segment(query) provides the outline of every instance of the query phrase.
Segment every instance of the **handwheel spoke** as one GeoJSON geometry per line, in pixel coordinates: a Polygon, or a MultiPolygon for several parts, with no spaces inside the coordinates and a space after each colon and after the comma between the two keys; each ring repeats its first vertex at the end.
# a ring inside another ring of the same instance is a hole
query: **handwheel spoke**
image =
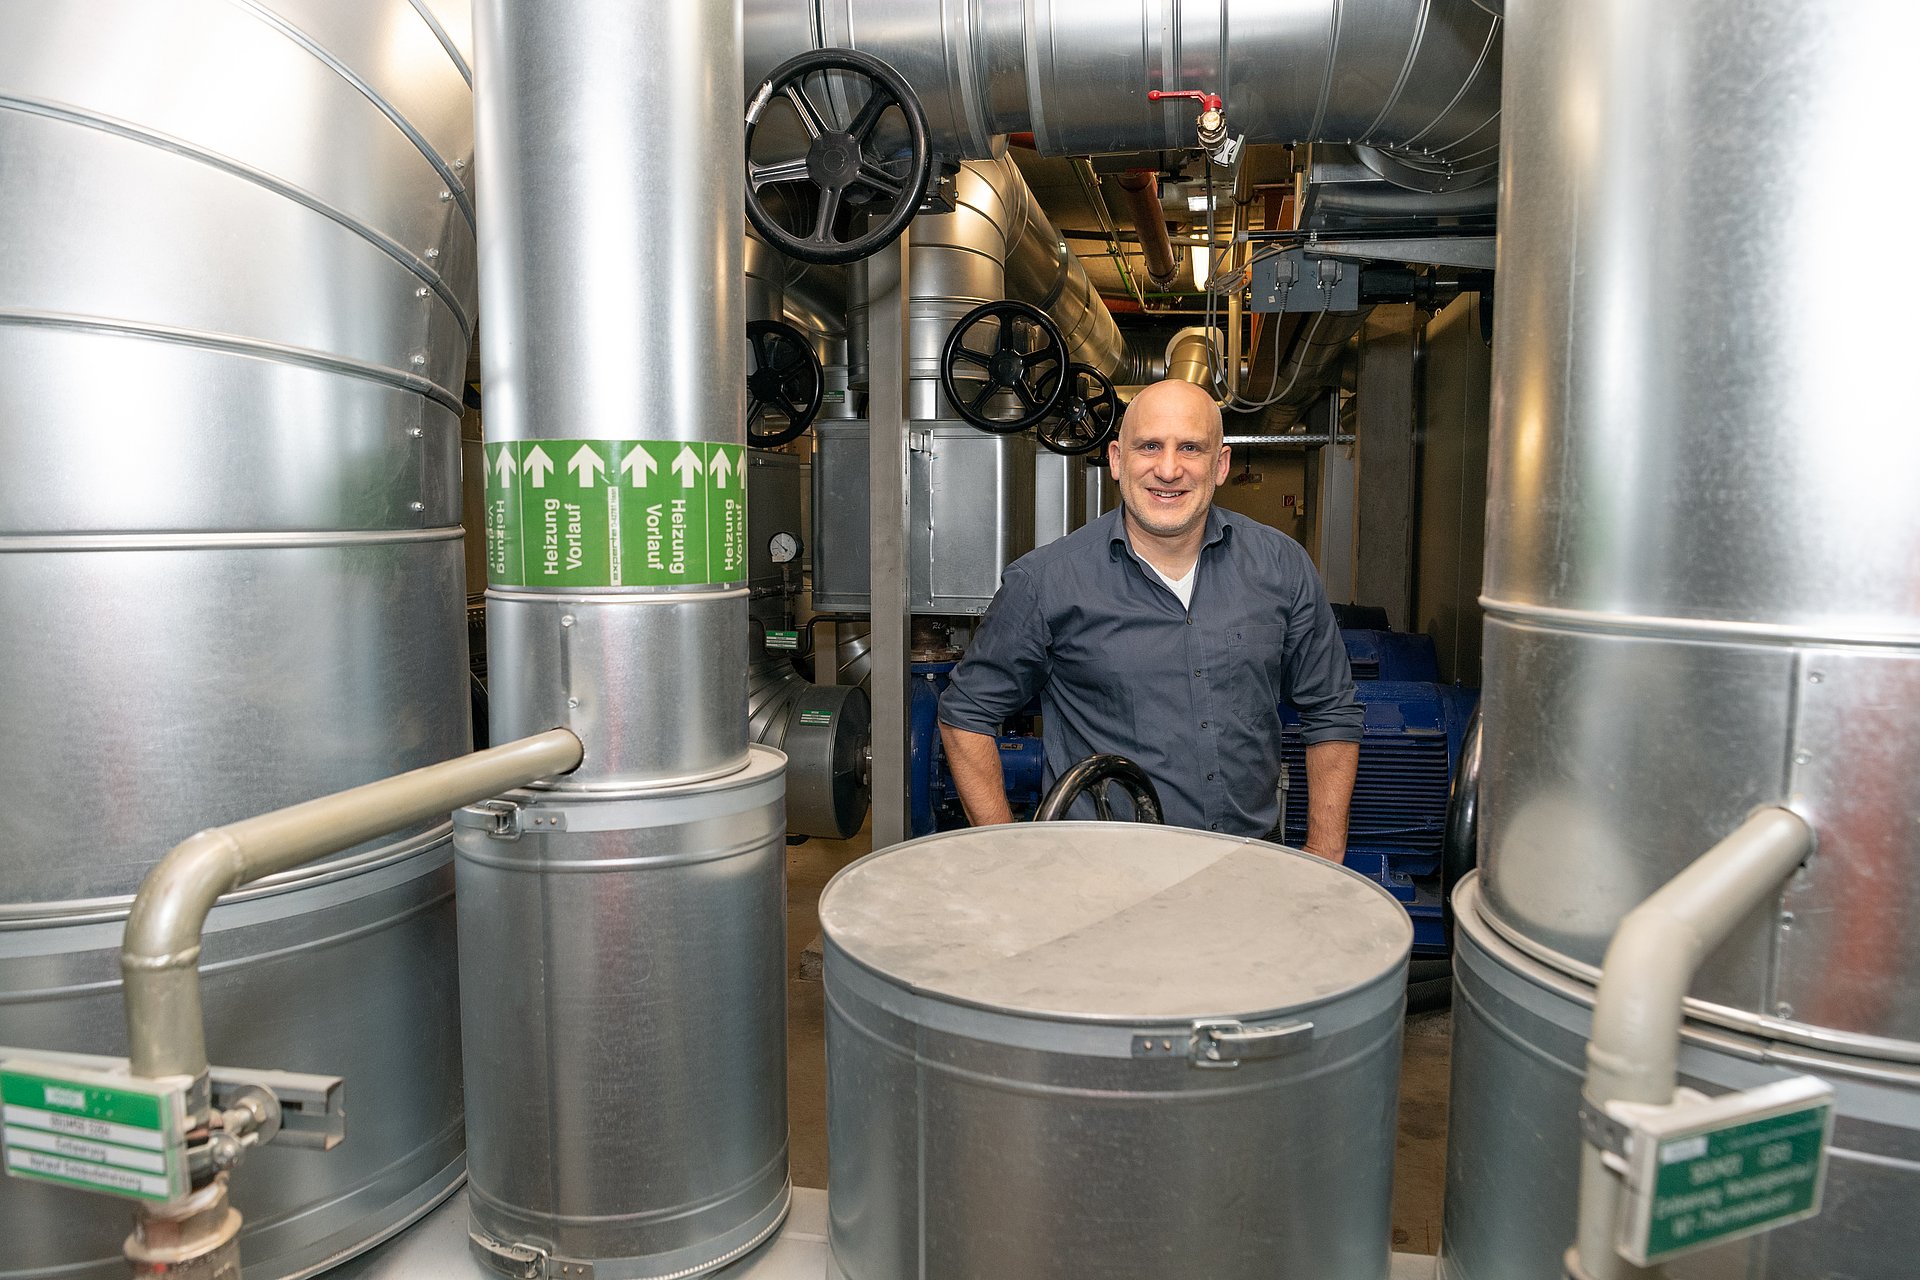
{"type": "Polygon", "coordinates": [[[871,95],[846,130],[857,142],[864,144],[869,138],[887,109],[895,105],[895,100],[889,91],[877,81],[871,85],[871,95]]]}
{"type": "Polygon", "coordinates": [[[1023,367],[1030,370],[1043,365],[1056,365],[1060,363],[1059,356],[1049,348],[1043,348],[1036,351],[1025,353],[1022,358],[1023,367]]]}
{"type": "Polygon", "coordinates": [[[1011,389],[1027,411],[1031,413],[1037,409],[1039,403],[1025,379],[1019,379],[1013,383],[1011,389]]]}
{"type": "Polygon", "coordinates": [[[955,357],[982,368],[990,367],[992,357],[964,346],[956,346],[954,353],[955,357]]]}
{"type": "Polygon", "coordinates": [[[814,229],[809,239],[812,243],[826,244],[834,242],[832,227],[841,203],[841,190],[833,188],[822,188],[817,208],[814,229]]]}
{"type": "Polygon", "coordinates": [[[890,199],[898,199],[904,192],[905,186],[904,182],[893,177],[872,160],[863,157],[857,172],[855,183],[865,186],[890,199]]]}
{"type": "Polygon", "coordinates": [[[968,406],[968,412],[976,416],[982,412],[985,406],[998,389],[990,380],[968,406]]]}
{"type": "Polygon", "coordinates": [[[1002,317],[996,343],[997,352],[1017,352],[1019,348],[1015,331],[1015,322],[1009,317],[1002,317]]]}
{"type": "Polygon", "coordinates": [[[791,160],[764,164],[748,163],[748,179],[752,189],[758,191],[767,186],[783,183],[810,181],[806,157],[791,160]]]}
{"type": "Polygon", "coordinates": [[[804,415],[804,411],[787,395],[783,393],[774,398],[774,403],[787,417],[791,421],[799,421],[804,415]]]}
{"type": "Polygon", "coordinates": [[[749,405],[746,417],[746,426],[750,431],[763,419],[766,405],[758,399],[753,399],[749,405]]]}
{"type": "Polygon", "coordinates": [[[784,86],[782,91],[798,115],[810,138],[816,140],[829,131],[829,126],[800,83],[796,82],[784,86]]]}

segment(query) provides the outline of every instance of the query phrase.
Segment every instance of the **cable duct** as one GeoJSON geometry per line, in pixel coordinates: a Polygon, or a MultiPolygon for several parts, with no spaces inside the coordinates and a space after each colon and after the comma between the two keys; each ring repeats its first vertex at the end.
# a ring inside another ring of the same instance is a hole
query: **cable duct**
{"type": "Polygon", "coordinates": [[[1039,153],[1060,156],[1194,147],[1195,113],[1190,101],[1149,102],[1147,90],[1199,89],[1224,97],[1230,131],[1254,143],[1344,142],[1370,147],[1395,161],[1393,182],[1435,192],[1484,184],[1497,163],[1502,21],[1475,0],[1316,0],[1284,5],[1226,0],[1203,4],[1148,0],[1131,23],[1110,7],[1060,0],[986,0],[964,5],[935,0],[746,0],[747,65],[750,83],[787,56],[810,47],[852,47],[886,60],[912,84],[923,102],[936,147],[949,155],[987,159],[999,135],[1030,132],[1039,153]]]}

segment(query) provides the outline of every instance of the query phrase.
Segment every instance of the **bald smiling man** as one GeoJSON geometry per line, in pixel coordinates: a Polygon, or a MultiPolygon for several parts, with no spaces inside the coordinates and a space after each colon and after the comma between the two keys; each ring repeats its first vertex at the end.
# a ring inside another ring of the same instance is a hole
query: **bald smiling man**
{"type": "MultiPolygon", "coordinates": [[[[1343,857],[1362,723],[1347,656],[1317,574],[1303,547],[1276,530],[1213,505],[1213,494],[1231,468],[1219,409],[1199,386],[1173,379],[1150,385],[1133,400],[1108,455],[1123,507],[1009,565],[994,601],[939,705],[943,742],[969,821],[978,826],[1012,821],[995,740],[1003,721],[1041,695],[1049,783],[1087,754],[1111,752],[1130,757],[1152,777],[1170,824],[1260,838],[1278,835],[1282,700],[1299,710],[1304,738],[1310,807],[1307,849],[1336,862],[1343,857]]],[[[1084,794],[1069,816],[1093,819],[1093,797],[1084,794]]]]}

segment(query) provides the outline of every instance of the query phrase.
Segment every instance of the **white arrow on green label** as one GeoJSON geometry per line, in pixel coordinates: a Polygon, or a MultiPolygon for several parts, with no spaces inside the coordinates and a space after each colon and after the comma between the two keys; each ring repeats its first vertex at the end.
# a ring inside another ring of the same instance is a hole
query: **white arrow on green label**
{"type": "Polygon", "coordinates": [[[683,488],[693,488],[703,469],[703,464],[699,455],[695,453],[691,446],[683,445],[671,464],[671,470],[680,477],[683,488]]]}
{"type": "Polygon", "coordinates": [[[723,452],[715,456],[711,465],[711,474],[714,480],[716,487],[723,488],[727,487],[729,479],[733,472],[733,465],[728,455],[723,452]]]}
{"type": "Polygon", "coordinates": [[[575,475],[578,485],[583,489],[590,489],[594,487],[594,480],[597,475],[603,476],[605,472],[605,464],[599,454],[591,444],[582,444],[569,460],[567,469],[575,475]]]}
{"type": "Polygon", "coordinates": [[[521,464],[523,472],[529,479],[534,488],[544,488],[547,476],[555,469],[553,462],[539,445],[535,445],[526,452],[521,464]]]}
{"type": "Polygon", "coordinates": [[[510,483],[517,464],[513,451],[509,449],[501,449],[496,456],[494,468],[498,476],[497,485],[501,488],[507,487],[510,483]]]}
{"type": "Polygon", "coordinates": [[[644,443],[635,442],[629,445],[619,464],[619,470],[628,477],[629,482],[633,488],[644,488],[657,469],[658,464],[644,443]]]}

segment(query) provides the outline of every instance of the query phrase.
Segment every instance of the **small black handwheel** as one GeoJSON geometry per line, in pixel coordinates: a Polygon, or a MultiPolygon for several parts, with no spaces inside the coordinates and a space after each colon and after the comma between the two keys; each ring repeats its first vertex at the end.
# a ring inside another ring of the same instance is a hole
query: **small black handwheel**
{"type": "Polygon", "coordinates": [[[1018,301],[988,302],[967,313],[952,328],[944,346],[940,371],[943,390],[961,418],[976,428],[995,434],[1013,434],[1032,427],[1057,409],[1068,391],[1066,344],[1057,327],[1042,310],[1018,301]],[[986,408],[995,397],[1009,394],[1022,406],[1018,417],[987,417],[986,408]]]}
{"type": "Polygon", "coordinates": [[[769,448],[791,441],[804,432],[818,413],[823,399],[823,370],[811,345],[799,330],[783,321],[750,321],[747,327],[749,364],[746,427],[748,444],[758,448],[769,448]],[[785,417],[785,426],[760,427],[770,409],[785,417]]]}
{"type": "Polygon", "coordinates": [[[1112,380],[1090,366],[1076,363],[1069,367],[1067,392],[1058,411],[1039,425],[1037,432],[1040,442],[1052,452],[1069,456],[1084,455],[1098,450],[1111,439],[1119,424],[1122,406],[1112,380]]]}
{"type": "Polygon", "coordinates": [[[1034,821],[1052,821],[1064,819],[1073,803],[1084,792],[1096,787],[1094,798],[1098,821],[1113,821],[1106,792],[1107,784],[1116,782],[1131,796],[1135,822],[1159,824],[1163,822],[1162,807],[1153,782],[1139,765],[1127,758],[1116,754],[1096,754],[1077,763],[1060,776],[1041,802],[1034,815],[1034,821]]]}
{"type": "Polygon", "coordinates": [[[913,218],[923,198],[932,163],[927,124],[917,97],[902,77],[881,60],[851,49],[823,49],[800,54],[777,66],[750,100],[745,119],[746,215],[757,231],[782,253],[808,263],[846,263],[865,258],[892,242],[913,218]],[[757,163],[753,150],[768,105],[779,99],[790,104],[808,145],[802,157],[757,163]],[[846,102],[853,116],[843,129],[837,125],[833,99],[846,102]],[[865,230],[853,234],[860,212],[868,214],[865,230]]]}

